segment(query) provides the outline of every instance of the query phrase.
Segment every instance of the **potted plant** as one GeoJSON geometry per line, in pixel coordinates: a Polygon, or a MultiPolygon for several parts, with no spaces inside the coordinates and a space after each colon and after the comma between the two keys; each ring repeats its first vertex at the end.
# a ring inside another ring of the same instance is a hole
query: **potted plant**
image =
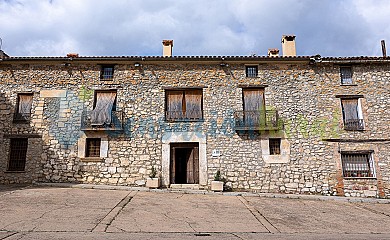
{"type": "Polygon", "coordinates": [[[157,171],[154,167],[153,165],[151,171],[151,172],[149,176],[149,178],[147,178],[146,185],[146,187],[151,188],[159,188],[160,186],[160,179],[157,175],[157,171]]]}
{"type": "Polygon", "coordinates": [[[215,174],[214,179],[211,183],[211,190],[214,191],[221,191],[222,193],[223,189],[224,183],[224,178],[221,177],[221,174],[219,169],[215,174]]]}

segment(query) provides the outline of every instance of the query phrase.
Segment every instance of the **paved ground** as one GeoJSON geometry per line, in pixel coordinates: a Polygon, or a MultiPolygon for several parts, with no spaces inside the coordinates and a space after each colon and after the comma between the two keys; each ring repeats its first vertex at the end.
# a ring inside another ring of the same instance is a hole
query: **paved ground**
{"type": "Polygon", "coordinates": [[[390,201],[374,202],[348,202],[341,198],[329,198],[325,201],[305,199],[295,199],[260,197],[255,195],[232,194],[228,195],[199,193],[195,194],[161,191],[154,192],[142,191],[92,189],[26,186],[0,186],[0,239],[116,239],[243,239],[369,239],[390,239],[390,201]]]}

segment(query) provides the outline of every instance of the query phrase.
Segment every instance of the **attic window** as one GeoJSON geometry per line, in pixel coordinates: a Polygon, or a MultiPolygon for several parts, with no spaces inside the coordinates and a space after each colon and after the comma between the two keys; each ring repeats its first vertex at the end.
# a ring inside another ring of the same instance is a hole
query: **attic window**
{"type": "Polygon", "coordinates": [[[114,66],[112,65],[102,65],[101,68],[101,72],[100,79],[103,80],[113,80],[114,66]]]}
{"type": "Polygon", "coordinates": [[[246,77],[257,77],[258,75],[258,66],[246,66],[246,77]]]}
{"type": "Polygon", "coordinates": [[[343,66],[345,67],[340,67],[340,71],[341,83],[343,85],[348,85],[353,84],[352,77],[352,67],[348,66],[343,66]]]}

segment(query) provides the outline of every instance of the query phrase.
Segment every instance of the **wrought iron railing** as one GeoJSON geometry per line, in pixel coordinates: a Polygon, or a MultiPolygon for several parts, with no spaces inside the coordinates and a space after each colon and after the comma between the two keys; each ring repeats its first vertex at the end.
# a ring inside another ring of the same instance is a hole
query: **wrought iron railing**
{"type": "Polygon", "coordinates": [[[276,130],[283,129],[283,123],[279,117],[276,110],[260,110],[258,111],[235,111],[234,115],[235,121],[235,126],[236,130],[276,130]]]}
{"type": "Polygon", "coordinates": [[[166,121],[174,122],[175,121],[199,121],[203,120],[203,112],[201,111],[196,110],[194,111],[166,111],[165,114],[166,121]]]}
{"type": "Polygon", "coordinates": [[[363,119],[350,119],[348,120],[344,120],[344,129],[347,130],[364,130],[364,123],[363,119]]]}
{"type": "Polygon", "coordinates": [[[83,111],[81,119],[81,130],[115,130],[113,131],[123,130],[123,111],[112,111],[111,114],[111,123],[107,124],[100,125],[96,125],[92,123],[92,111],[83,111]]]}
{"type": "Polygon", "coordinates": [[[16,123],[26,123],[30,122],[31,118],[31,113],[16,113],[18,112],[14,113],[13,118],[13,122],[16,123]]]}

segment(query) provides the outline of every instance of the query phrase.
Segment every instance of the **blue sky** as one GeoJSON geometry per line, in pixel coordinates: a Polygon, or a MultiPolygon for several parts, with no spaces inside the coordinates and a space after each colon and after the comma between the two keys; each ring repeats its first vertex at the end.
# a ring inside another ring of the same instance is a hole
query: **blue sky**
{"type": "Polygon", "coordinates": [[[296,34],[297,55],[345,56],[381,56],[380,40],[386,39],[390,50],[390,25],[387,20],[390,13],[390,0],[198,0],[194,1],[184,0],[8,0],[0,0],[0,37],[3,41],[2,50],[12,56],[64,56],[73,51],[83,56],[132,56],[136,55],[147,56],[162,55],[162,39],[174,39],[173,54],[178,56],[189,55],[266,55],[268,48],[281,48],[280,39],[283,34],[296,34]]]}

